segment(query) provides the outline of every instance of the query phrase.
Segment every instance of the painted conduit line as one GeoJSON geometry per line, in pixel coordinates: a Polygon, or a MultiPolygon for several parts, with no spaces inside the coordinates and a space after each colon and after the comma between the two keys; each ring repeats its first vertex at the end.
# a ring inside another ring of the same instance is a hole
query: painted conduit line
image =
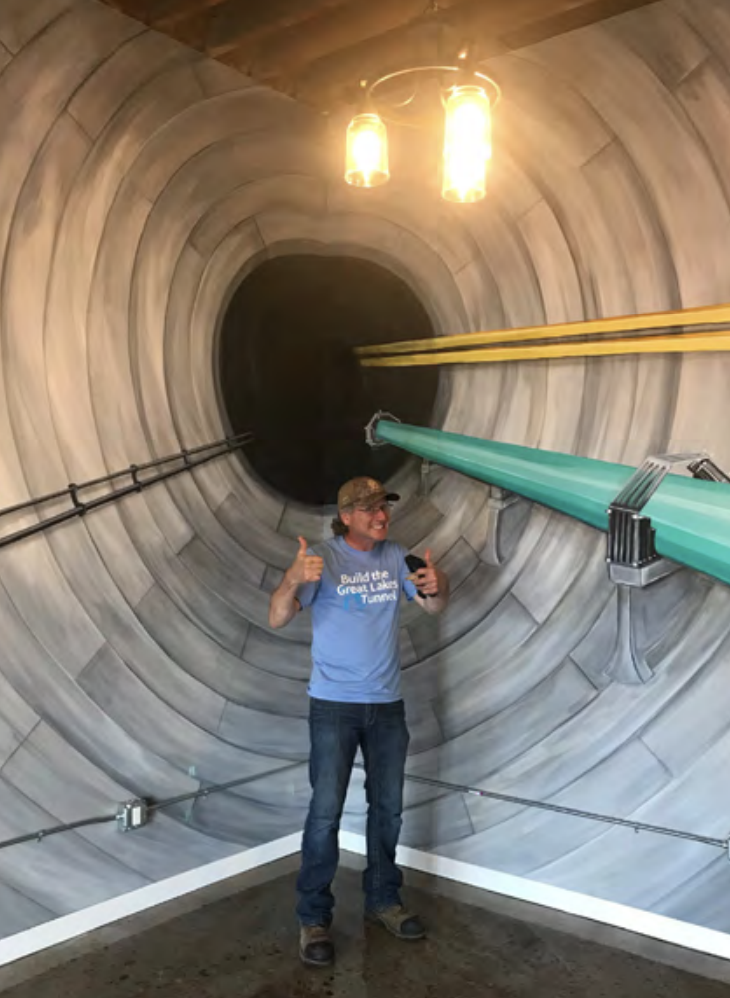
{"type": "MultiPolygon", "coordinates": [[[[642,831],[683,839],[718,848],[727,852],[730,848],[730,838],[721,839],[681,830],[624,819],[554,804],[500,793],[406,773],[404,778],[410,782],[431,786],[451,792],[473,795],[526,807],[531,807],[571,816],[629,828],[638,833],[642,831]]],[[[47,837],[89,826],[118,821],[118,814],[94,817],[37,831],[0,842],[0,849],[31,842],[41,842],[47,837]]],[[[148,804],[149,812],[160,810],[181,803],[202,798],[261,779],[258,774],[220,784],[212,784],[200,790],[148,804]]],[[[365,769],[360,763],[355,768],[365,769]]]]}
{"type": "Polygon", "coordinates": [[[532,807],[567,815],[629,828],[637,832],[644,831],[692,841],[726,850],[730,847],[730,839],[719,839],[694,833],[596,813],[545,802],[532,800],[467,786],[454,784],[429,778],[406,774],[406,780],[441,788],[449,791],[463,793],[528,807],[532,807]]]}
{"type": "Polygon", "coordinates": [[[65,489],[28,500],[0,510],[0,518],[17,512],[35,510],[38,506],[63,498],[69,498],[72,504],[70,508],[58,514],[41,519],[31,526],[0,537],[0,549],[86,514],[108,504],[141,492],[147,488],[188,471],[192,471],[208,462],[227,455],[253,442],[253,434],[245,433],[191,449],[184,449],[177,454],[164,457],[139,465],[135,465],[93,480],[78,484],[72,483],[65,489]],[[122,476],[131,476],[131,484],[115,489],[99,497],[83,501],[79,497],[80,491],[108,484],[122,476]],[[158,468],[166,463],[183,461],[179,467],[157,473],[149,477],[139,478],[140,472],[158,468]],[[192,461],[191,457],[199,454],[203,455],[192,461]]]}
{"type": "MultiPolygon", "coordinates": [[[[61,824],[29,833],[6,840],[0,841],[0,850],[17,845],[35,842],[39,843],[50,836],[91,826],[117,822],[120,814],[116,812],[112,815],[102,815],[78,820],[74,822],[61,824]]],[[[262,779],[260,775],[254,775],[218,784],[212,784],[199,790],[158,801],[142,798],[147,805],[147,811],[152,812],[173,806],[177,804],[206,797],[212,794],[224,791],[262,779]]],[[[292,768],[297,767],[300,763],[293,763],[292,768]]]]}
{"type": "Polygon", "coordinates": [[[99,816],[85,819],[40,830],[0,842],[0,850],[13,846],[33,842],[38,843],[51,836],[89,826],[110,823],[116,820],[116,815],[110,816],[99,816]]]}

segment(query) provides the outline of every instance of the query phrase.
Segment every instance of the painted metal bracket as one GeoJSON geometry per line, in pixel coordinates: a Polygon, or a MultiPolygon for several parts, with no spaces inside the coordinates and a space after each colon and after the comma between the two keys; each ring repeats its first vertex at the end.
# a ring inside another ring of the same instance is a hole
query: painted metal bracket
{"type": "Polygon", "coordinates": [[[705,474],[707,463],[716,468],[705,453],[648,456],[607,509],[609,519],[607,545],[607,561],[610,580],[620,585],[643,588],[679,569],[677,564],[661,557],[655,550],[655,532],[650,518],[641,512],[671,469],[676,467],[701,468],[705,474]]]}
{"type": "Polygon", "coordinates": [[[649,456],[635,473],[608,509],[609,521],[607,544],[607,560],[610,578],[617,586],[617,620],[616,641],[608,662],[602,671],[607,678],[622,684],[644,684],[653,677],[653,671],[637,639],[637,625],[636,590],[645,588],[678,570],[681,566],[658,555],[654,544],[655,532],[650,518],[641,512],[672,468],[686,467],[693,477],[716,482],[730,481],[721,469],[704,453],[649,456]]]}
{"type": "Polygon", "coordinates": [[[617,604],[616,639],[608,661],[601,671],[606,679],[624,685],[636,685],[648,683],[653,677],[653,670],[647,661],[645,649],[640,646],[637,635],[637,625],[638,611],[634,602],[638,598],[637,587],[618,584],[616,594],[617,604]]]}
{"type": "Polygon", "coordinates": [[[481,560],[492,566],[499,567],[505,564],[506,559],[501,542],[501,523],[505,510],[522,501],[521,497],[514,493],[494,486],[488,486],[487,511],[487,535],[485,545],[480,555],[481,560]]]}

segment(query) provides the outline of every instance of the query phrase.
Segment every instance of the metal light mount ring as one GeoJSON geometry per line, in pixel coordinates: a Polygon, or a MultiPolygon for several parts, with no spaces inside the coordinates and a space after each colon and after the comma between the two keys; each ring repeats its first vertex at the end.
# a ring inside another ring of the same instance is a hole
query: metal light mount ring
{"type": "Polygon", "coordinates": [[[398,423],[402,422],[391,413],[383,411],[378,411],[373,416],[365,428],[366,442],[370,447],[375,448],[383,447],[389,444],[385,441],[376,440],[375,435],[377,426],[381,419],[386,419],[398,423]]]}
{"type": "MultiPolygon", "coordinates": [[[[391,113],[387,115],[382,113],[377,106],[376,89],[395,79],[406,77],[412,74],[452,72],[460,74],[464,77],[477,79],[483,82],[491,92],[488,96],[492,109],[498,105],[502,96],[502,90],[495,80],[483,73],[463,66],[439,65],[425,65],[409,67],[386,74],[375,80],[367,86],[367,96],[373,107],[384,121],[409,127],[425,127],[431,124],[430,119],[422,118],[409,118],[391,113]]],[[[415,93],[412,97],[398,105],[390,106],[405,106],[411,103],[415,97],[415,93]]]]}

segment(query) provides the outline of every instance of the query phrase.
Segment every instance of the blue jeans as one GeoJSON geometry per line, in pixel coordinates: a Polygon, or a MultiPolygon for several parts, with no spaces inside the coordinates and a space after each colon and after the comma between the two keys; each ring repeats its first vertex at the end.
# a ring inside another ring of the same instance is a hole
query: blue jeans
{"type": "Polygon", "coordinates": [[[357,748],[361,746],[366,773],[367,825],[367,865],[363,875],[366,909],[381,909],[400,902],[402,875],[395,863],[395,853],[402,822],[404,771],[409,739],[403,701],[381,704],[331,702],[312,698],[310,702],[310,779],[313,793],[303,835],[301,868],[297,882],[299,922],[304,925],[330,925],[335,901],[331,889],[339,858],[338,832],[344,803],[357,748]]]}

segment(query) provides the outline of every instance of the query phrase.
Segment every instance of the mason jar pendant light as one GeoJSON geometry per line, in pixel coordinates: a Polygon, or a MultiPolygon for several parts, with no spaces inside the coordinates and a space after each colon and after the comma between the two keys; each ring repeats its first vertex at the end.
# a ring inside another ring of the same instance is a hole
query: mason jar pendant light
{"type": "Polygon", "coordinates": [[[454,86],[445,102],[445,131],[443,163],[442,197],[448,201],[466,203],[477,202],[485,197],[488,165],[492,155],[491,132],[491,104],[489,98],[482,87],[473,85],[454,86]]]}
{"type": "MultiPolygon", "coordinates": [[[[462,66],[416,66],[390,73],[369,84],[360,83],[366,93],[368,111],[356,114],[347,128],[345,181],[352,186],[370,188],[384,184],[389,180],[388,139],[385,121],[415,127],[429,127],[433,120],[394,110],[412,104],[418,92],[404,104],[392,104],[387,115],[380,113],[376,100],[378,90],[391,81],[415,74],[432,74],[457,73],[460,79],[456,85],[442,89],[441,98],[444,109],[444,138],[441,193],[444,199],[451,202],[474,203],[486,196],[488,167],[492,156],[492,111],[501,98],[501,89],[490,77],[462,66]]],[[[386,104],[385,99],[381,97],[379,103],[386,104]]]]}
{"type": "Polygon", "coordinates": [[[348,184],[358,187],[372,188],[386,183],[389,179],[388,144],[387,131],[384,123],[376,113],[360,113],[353,118],[347,129],[345,178],[348,184]]]}

